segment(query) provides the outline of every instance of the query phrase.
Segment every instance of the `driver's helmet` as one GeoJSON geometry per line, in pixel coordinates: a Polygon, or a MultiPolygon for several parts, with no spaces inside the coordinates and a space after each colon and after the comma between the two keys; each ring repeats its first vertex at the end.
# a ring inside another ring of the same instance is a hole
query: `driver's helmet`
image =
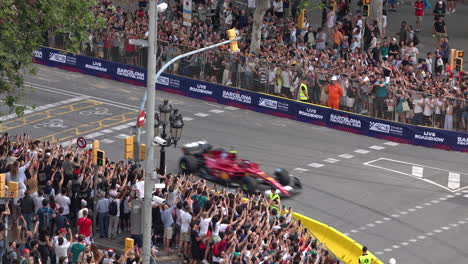
{"type": "Polygon", "coordinates": [[[232,158],[230,159],[236,159],[237,153],[237,151],[236,150],[232,150],[232,148],[228,153],[230,154],[228,155],[232,158]]]}

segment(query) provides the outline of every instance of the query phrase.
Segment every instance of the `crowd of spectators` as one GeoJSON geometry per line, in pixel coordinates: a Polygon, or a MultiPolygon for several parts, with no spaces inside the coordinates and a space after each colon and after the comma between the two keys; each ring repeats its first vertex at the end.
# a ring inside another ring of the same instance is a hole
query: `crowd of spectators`
{"type": "MultiPolygon", "coordinates": [[[[299,88],[302,82],[308,86],[308,102],[330,106],[327,84],[334,75],[341,89],[339,108],[345,110],[391,120],[454,130],[468,131],[468,84],[464,72],[457,72],[449,66],[451,46],[444,18],[454,12],[453,1],[448,1],[448,10],[444,1],[437,1],[433,7],[434,28],[423,30],[422,17],[424,10],[432,6],[426,1],[414,2],[416,21],[416,28],[402,20],[400,31],[391,33],[387,32],[387,8],[398,2],[386,2],[383,21],[363,17],[348,0],[327,0],[322,11],[322,27],[312,27],[306,20],[303,28],[298,28],[298,1],[274,0],[271,9],[266,12],[261,30],[261,48],[254,54],[249,50],[255,1],[248,1],[248,5],[240,5],[234,1],[199,0],[192,3],[192,27],[183,26],[182,1],[169,1],[169,10],[161,14],[158,25],[159,51],[159,65],[184,52],[219,42],[226,38],[224,30],[235,27],[242,39],[239,43],[240,52],[236,54],[229,53],[226,47],[192,56],[173,65],[170,69],[172,73],[226,85],[273,94],[293,99],[299,99],[299,88]],[[432,51],[421,55],[418,47],[420,30],[433,34],[434,44],[432,51]]],[[[94,10],[95,14],[103,16],[107,22],[107,28],[89,33],[90,40],[86,44],[86,52],[91,55],[145,67],[146,49],[129,44],[129,39],[143,39],[148,36],[146,1],[139,1],[139,8],[132,11],[113,5],[109,0],[103,0],[94,10]]]]}
{"type": "MultiPolygon", "coordinates": [[[[141,226],[144,171],[123,161],[116,163],[109,161],[95,172],[92,164],[91,152],[70,146],[66,147],[32,139],[28,136],[10,136],[4,133],[0,138],[0,172],[6,174],[7,183],[13,181],[19,182],[19,197],[11,200],[0,198],[0,263],[73,263],[77,264],[100,263],[126,263],[137,264],[141,262],[142,230],[141,226]],[[96,240],[115,239],[120,232],[128,232],[135,241],[135,246],[122,255],[111,249],[100,251],[95,244],[96,240]],[[94,224],[93,217],[99,220],[94,224]]],[[[253,195],[246,201],[240,192],[229,193],[224,189],[219,189],[191,176],[167,174],[161,177],[161,182],[165,183],[165,188],[155,190],[154,195],[165,199],[163,203],[154,202],[152,209],[153,220],[152,231],[152,264],[157,260],[157,245],[163,245],[160,249],[169,252],[176,251],[183,261],[195,263],[339,263],[300,223],[292,218],[292,209],[281,212],[281,202],[276,198],[272,200],[260,194],[253,195]]]]}

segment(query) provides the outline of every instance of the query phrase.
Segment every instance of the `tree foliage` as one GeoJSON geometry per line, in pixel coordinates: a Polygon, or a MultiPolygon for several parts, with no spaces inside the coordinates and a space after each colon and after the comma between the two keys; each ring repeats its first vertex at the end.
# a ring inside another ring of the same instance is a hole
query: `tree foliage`
{"type": "Polygon", "coordinates": [[[47,37],[47,30],[52,29],[67,36],[66,46],[68,50],[77,51],[79,47],[79,43],[87,38],[87,30],[91,30],[102,23],[102,20],[96,19],[92,11],[92,7],[96,6],[96,0],[0,0],[0,96],[4,104],[8,106],[11,112],[16,111],[20,116],[25,108],[17,105],[18,100],[24,95],[23,78],[27,72],[31,73],[35,72],[32,62],[33,51],[37,50],[40,46],[44,44],[47,37]]]}

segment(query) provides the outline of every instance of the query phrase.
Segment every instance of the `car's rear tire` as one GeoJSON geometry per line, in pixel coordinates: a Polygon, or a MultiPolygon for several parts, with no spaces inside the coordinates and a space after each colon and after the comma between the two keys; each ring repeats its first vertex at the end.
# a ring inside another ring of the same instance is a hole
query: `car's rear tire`
{"type": "Polygon", "coordinates": [[[244,191],[250,195],[253,194],[255,194],[257,190],[257,184],[258,184],[257,180],[251,177],[246,177],[242,178],[241,186],[244,191]]]}
{"type": "Polygon", "coordinates": [[[183,173],[188,174],[197,172],[199,168],[198,160],[195,157],[191,156],[184,156],[180,159],[179,164],[179,168],[181,173],[183,173]]]}
{"type": "Polygon", "coordinates": [[[276,169],[274,173],[275,173],[276,178],[281,185],[285,186],[289,185],[291,180],[290,179],[289,173],[284,169],[276,169]]]}

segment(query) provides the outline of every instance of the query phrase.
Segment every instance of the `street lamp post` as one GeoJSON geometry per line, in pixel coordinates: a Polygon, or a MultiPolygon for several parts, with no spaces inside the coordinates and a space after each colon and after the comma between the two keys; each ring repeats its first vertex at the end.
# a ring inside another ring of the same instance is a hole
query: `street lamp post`
{"type": "MultiPolygon", "coordinates": [[[[143,226],[142,230],[143,232],[143,264],[150,264],[151,249],[150,247],[151,243],[152,211],[152,196],[154,184],[156,177],[154,169],[154,147],[153,143],[154,133],[154,119],[152,118],[147,118],[146,123],[147,128],[146,139],[146,143],[147,149],[146,153],[144,185],[143,216],[142,222],[143,226]]],[[[163,11],[167,8],[167,4],[164,3],[157,5],[157,0],[150,0],[149,13],[148,48],[147,85],[146,94],[148,99],[146,104],[147,112],[147,116],[152,117],[155,115],[155,91],[157,47],[157,27],[158,13],[163,11]]],[[[140,132],[139,130],[136,135],[139,139],[140,132]]],[[[139,146],[138,144],[137,150],[139,150],[139,146]]]]}
{"type": "Polygon", "coordinates": [[[166,147],[172,146],[176,147],[177,143],[181,138],[182,130],[184,125],[182,116],[177,109],[173,109],[168,100],[164,100],[163,104],[159,105],[159,116],[157,113],[155,116],[155,136],[158,136],[159,126],[161,126],[162,130],[160,136],[166,143],[164,144],[160,144],[160,159],[159,174],[163,175],[165,172],[165,157],[166,147]],[[170,129],[168,135],[166,128],[170,123],[170,129]],[[157,131],[156,126],[158,126],[157,131]]]}

